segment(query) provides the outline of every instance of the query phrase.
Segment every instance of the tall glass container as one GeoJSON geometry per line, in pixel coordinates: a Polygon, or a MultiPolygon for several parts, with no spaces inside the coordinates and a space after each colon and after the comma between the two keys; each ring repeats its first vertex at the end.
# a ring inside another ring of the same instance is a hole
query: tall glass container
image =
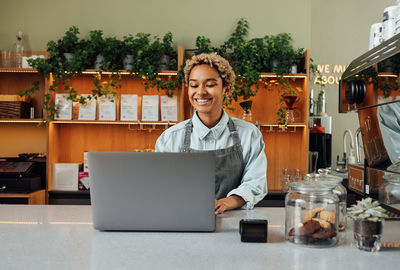
{"type": "Polygon", "coordinates": [[[23,40],[22,39],[23,35],[22,31],[18,31],[17,36],[16,34],[17,40],[15,44],[15,67],[18,68],[22,68],[22,60],[24,52],[23,40]]]}

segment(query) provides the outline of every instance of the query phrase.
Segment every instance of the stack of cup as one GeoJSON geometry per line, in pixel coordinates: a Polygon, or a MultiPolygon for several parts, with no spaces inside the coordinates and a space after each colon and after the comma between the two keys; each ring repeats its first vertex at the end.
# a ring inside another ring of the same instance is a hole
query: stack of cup
{"type": "Polygon", "coordinates": [[[383,21],[382,30],[382,37],[383,41],[385,41],[389,39],[395,35],[396,33],[396,21],[398,17],[400,6],[395,5],[397,6],[390,6],[384,9],[383,21]]]}

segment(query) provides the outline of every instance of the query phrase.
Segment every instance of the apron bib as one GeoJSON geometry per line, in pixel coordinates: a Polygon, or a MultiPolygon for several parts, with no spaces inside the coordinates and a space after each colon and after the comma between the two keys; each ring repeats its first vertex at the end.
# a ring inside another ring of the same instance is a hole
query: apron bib
{"type": "Polygon", "coordinates": [[[215,181],[215,198],[218,199],[225,198],[228,193],[239,186],[241,182],[244,170],[242,149],[236,128],[232,120],[229,117],[228,125],[230,133],[233,138],[234,145],[228,148],[213,150],[196,150],[190,148],[191,136],[193,128],[192,120],[189,120],[185,126],[185,134],[184,139],[183,152],[210,152],[215,154],[215,158],[216,164],[215,168],[216,172],[215,181]]]}

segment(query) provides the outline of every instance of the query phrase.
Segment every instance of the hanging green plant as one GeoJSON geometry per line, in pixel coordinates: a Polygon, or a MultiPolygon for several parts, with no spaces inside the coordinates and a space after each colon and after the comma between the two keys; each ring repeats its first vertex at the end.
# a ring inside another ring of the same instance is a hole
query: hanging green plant
{"type": "MultiPolygon", "coordinates": [[[[53,120],[58,113],[51,96],[61,90],[68,93],[68,99],[83,104],[92,97],[86,98],[79,96],[77,91],[70,84],[71,79],[80,74],[87,69],[91,69],[95,66],[97,70],[93,80],[94,86],[93,93],[95,98],[105,95],[111,95],[116,96],[118,91],[121,87],[120,83],[122,79],[121,71],[123,58],[129,53],[133,55],[132,67],[129,71],[130,75],[142,80],[146,89],[151,88],[165,91],[166,95],[171,96],[177,88],[181,87],[183,76],[169,76],[163,79],[158,73],[162,57],[167,54],[172,57],[170,66],[177,67],[176,54],[172,45],[173,36],[171,32],[166,33],[162,40],[145,33],[139,33],[135,36],[129,35],[120,40],[114,37],[103,38],[103,30],[90,30],[88,40],[79,40],[79,27],[73,26],[66,31],[64,36],[57,41],[49,41],[47,47],[48,59],[37,58],[28,60],[29,64],[47,79],[52,79],[48,91],[44,96],[44,108],[47,120],[53,120]],[[108,77],[103,76],[103,71],[111,72],[108,77]],[[66,57],[66,53],[73,54],[66,57]]],[[[21,92],[20,96],[27,96],[39,90],[40,81],[35,81],[30,89],[21,92]]]]}
{"type": "Polygon", "coordinates": [[[295,49],[292,44],[292,38],[290,34],[284,33],[269,36],[267,35],[262,38],[255,38],[248,40],[246,38],[249,32],[249,26],[248,22],[245,18],[241,18],[237,23],[235,29],[228,39],[219,47],[212,47],[210,39],[204,36],[198,36],[195,43],[196,49],[194,50],[195,54],[216,52],[227,59],[231,64],[236,74],[236,80],[230,97],[226,102],[229,110],[232,100],[237,101],[241,100],[245,102],[257,94],[261,86],[270,90],[278,89],[280,98],[279,102],[280,106],[277,112],[278,124],[286,125],[286,104],[287,96],[294,95],[299,95],[301,89],[297,87],[293,88],[291,82],[295,78],[285,78],[282,74],[291,72],[294,65],[300,68],[304,62],[304,49],[295,49]],[[263,72],[273,72],[277,74],[277,80],[273,80],[269,81],[261,77],[263,72]]]}

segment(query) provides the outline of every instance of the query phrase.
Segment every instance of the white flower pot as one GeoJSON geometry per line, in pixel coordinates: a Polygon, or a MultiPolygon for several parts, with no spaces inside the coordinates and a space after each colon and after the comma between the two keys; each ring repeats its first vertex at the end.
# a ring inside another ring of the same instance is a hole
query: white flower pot
{"type": "Polygon", "coordinates": [[[171,62],[171,57],[167,55],[164,55],[161,59],[160,65],[159,68],[161,70],[169,70],[170,60],[171,62]]]}
{"type": "Polygon", "coordinates": [[[100,54],[96,56],[96,59],[94,65],[94,69],[102,69],[100,68],[104,65],[105,59],[103,55],[100,54]]]}
{"type": "Polygon", "coordinates": [[[74,58],[74,54],[72,53],[63,53],[64,57],[66,58],[67,62],[69,62],[74,58]]]}
{"type": "Polygon", "coordinates": [[[126,70],[132,70],[133,68],[133,64],[134,60],[133,55],[126,55],[123,60],[123,68],[126,70]]]}

